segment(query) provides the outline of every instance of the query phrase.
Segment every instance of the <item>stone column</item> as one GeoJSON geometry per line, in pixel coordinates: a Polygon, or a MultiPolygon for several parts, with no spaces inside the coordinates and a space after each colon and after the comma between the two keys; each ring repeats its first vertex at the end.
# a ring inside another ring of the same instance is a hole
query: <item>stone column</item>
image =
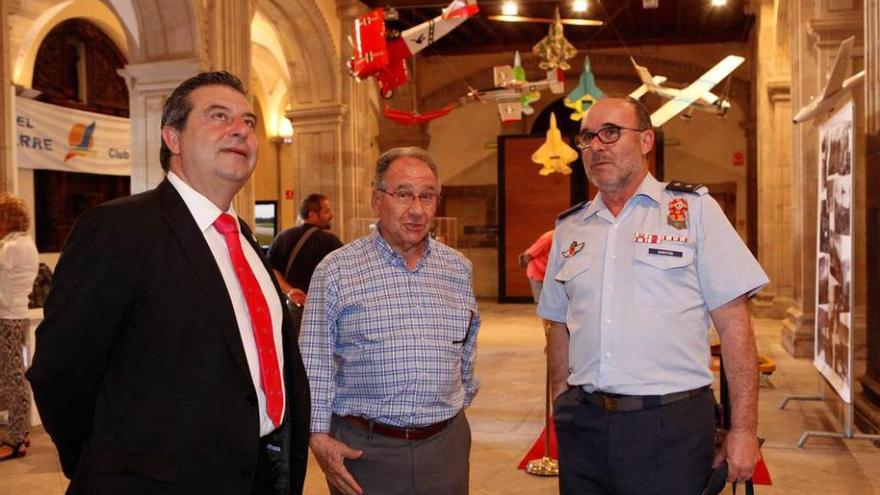
{"type": "MultiPolygon", "coordinates": [[[[9,26],[8,22],[9,2],[3,1],[0,5],[0,115],[9,117],[12,113],[12,93],[10,84],[12,80],[12,62],[10,54],[9,26]]],[[[15,190],[16,176],[16,169],[13,157],[14,150],[13,146],[15,131],[11,118],[1,118],[0,123],[0,192],[11,192],[15,190]]]]}
{"type": "Polygon", "coordinates": [[[165,175],[160,166],[161,126],[162,108],[167,97],[182,81],[195,75],[202,70],[201,61],[194,59],[187,59],[134,64],[130,64],[119,71],[127,83],[130,99],[131,144],[132,160],[131,193],[137,193],[153,188],[164,179],[165,175]]]}
{"type": "MultiPolygon", "coordinates": [[[[379,131],[378,117],[375,113],[377,94],[375,83],[359,83],[353,78],[348,76],[345,64],[352,55],[352,46],[346,41],[341,44],[341,101],[346,103],[350,110],[342,113],[341,158],[342,204],[333,204],[339,220],[334,221],[343,241],[351,241],[353,236],[351,220],[357,218],[373,217],[370,207],[370,187],[373,168],[379,152],[376,142],[376,137],[379,131]]],[[[359,0],[337,0],[337,14],[340,20],[341,39],[346,40],[352,36],[354,20],[368,10],[359,0]]]]}
{"type": "Polygon", "coordinates": [[[867,331],[866,372],[857,378],[863,390],[855,395],[856,424],[864,431],[880,433],[880,258],[876,254],[880,248],[880,166],[880,83],[880,6],[876,0],[865,2],[865,67],[867,71],[865,82],[865,132],[866,140],[865,165],[865,208],[866,214],[867,252],[872,254],[866,258],[867,288],[867,331]]]}
{"type": "MultiPolygon", "coordinates": [[[[213,70],[225,70],[238,76],[246,86],[250,86],[251,49],[250,29],[253,13],[251,0],[213,0],[207,4],[208,25],[206,31],[206,49],[208,57],[208,69],[213,70]]],[[[238,215],[253,227],[254,223],[254,186],[252,178],[235,197],[233,204],[238,215]]]]}
{"type": "Polygon", "coordinates": [[[787,78],[767,81],[763,84],[767,103],[764,115],[759,111],[758,121],[763,128],[759,145],[763,148],[758,168],[760,189],[758,197],[759,227],[759,259],[771,282],[753,301],[752,309],[757,317],[784,319],[788,307],[794,303],[794,264],[790,255],[792,232],[791,197],[791,157],[790,152],[791,128],[790,82],[787,78]]]}
{"type": "Polygon", "coordinates": [[[779,47],[777,31],[787,26],[780,26],[773,0],[763,0],[760,5],[756,55],[756,103],[758,134],[761,138],[758,143],[757,183],[761,185],[757,196],[758,210],[758,259],[770,278],[770,284],[762,290],[752,302],[753,312],[757,317],[782,319],[786,309],[794,303],[794,265],[791,255],[791,157],[790,144],[791,140],[790,65],[790,55],[779,47]]]}
{"type": "Polygon", "coordinates": [[[341,158],[342,146],[342,125],[346,112],[346,106],[335,104],[290,110],[285,113],[294,126],[293,144],[287,147],[287,152],[293,154],[293,167],[283,167],[279,174],[280,182],[284,184],[292,184],[298,201],[311,193],[318,192],[328,197],[336,212],[332,228],[333,232],[343,238],[347,222],[343,182],[344,176],[341,158]]]}

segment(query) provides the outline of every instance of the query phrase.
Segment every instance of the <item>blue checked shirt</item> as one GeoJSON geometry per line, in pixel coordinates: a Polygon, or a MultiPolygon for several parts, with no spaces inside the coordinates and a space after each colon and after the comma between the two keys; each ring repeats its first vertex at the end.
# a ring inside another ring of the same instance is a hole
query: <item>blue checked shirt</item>
{"type": "Polygon", "coordinates": [[[472,287],[472,264],[458,252],[432,239],[414,270],[408,269],[402,256],[394,252],[377,230],[331,253],[317,266],[312,279],[304,312],[300,346],[312,393],[311,432],[329,432],[331,414],[358,416],[401,427],[424,426],[448,419],[470,404],[478,389],[479,381],[474,375],[475,345],[480,322],[472,287]]]}

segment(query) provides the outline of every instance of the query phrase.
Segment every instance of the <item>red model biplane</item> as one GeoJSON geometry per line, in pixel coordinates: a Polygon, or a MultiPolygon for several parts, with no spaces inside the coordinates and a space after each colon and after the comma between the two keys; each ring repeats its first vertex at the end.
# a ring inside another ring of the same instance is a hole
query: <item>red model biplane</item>
{"type": "Polygon", "coordinates": [[[384,98],[390,98],[393,94],[393,90],[408,81],[408,73],[405,60],[447,34],[466,20],[480,11],[474,0],[453,0],[440,16],[406,30],[396,37],[390,30],[386,30],[385,22],[388,12],[381,8],[371,11],[357,19],[355,23],[355,38],[353,42],[354,54],[348,63],[351,74],[358,79],[374,77],[379,81],[380,95],[384,98]]]}

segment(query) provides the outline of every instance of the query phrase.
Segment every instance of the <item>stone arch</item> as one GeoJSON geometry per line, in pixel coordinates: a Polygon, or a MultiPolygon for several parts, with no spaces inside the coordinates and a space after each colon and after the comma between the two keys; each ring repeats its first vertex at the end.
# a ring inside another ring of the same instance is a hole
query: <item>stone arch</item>
{"type": "Polygon", "coordinates": [[[262,0],[257,7],[258,11],[273,22],[278,32],[286,34],[279,39],[288,64],[290,105],[293,110],[340,103],[340,69],[339,56],[333,42],[328,24],[314,0],[296,0],[292,1],[270,0],[262,0]]]}
{"type": "Polygon", "coordinates": [[[95,25],[107,34],[121,52],[130,60],[131,39],[128,35],[125,25],[107,1],[101,0],[67,0],[56,2],[47,8],[27,27],[26,33],[12,59],[13,82],[24,87],[30,87],[32,82],[34,62],[40,46],[50,31],[63,22],[75,18],[84,19],[95,25]]]}
{"type": "Polygon", "coordinates": [[[199,57],[202,51],[199,17],[199,11],[193,0],[101,0],[116,12],[117,16],[126,22],[127,33],[130,38],[130,62],[134,64],[148,61],[182,59],[199,57]]]}

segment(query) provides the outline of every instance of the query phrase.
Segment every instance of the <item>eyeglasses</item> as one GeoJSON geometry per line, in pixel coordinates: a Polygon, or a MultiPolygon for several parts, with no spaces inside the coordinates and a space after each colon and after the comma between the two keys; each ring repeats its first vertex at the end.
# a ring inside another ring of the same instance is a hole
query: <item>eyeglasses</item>
{"type": "Polygon", "coordinates": [[[594,132],[583,129],[577,137],[576,142],[577,146],[582,150],[586,150],[591,147],[593,139],[598,137],[599,141],[604,144],[611,144],[617,142],[621,136],[621,132],[625,130],[638,132],[642,132],[648,129],[641,129],[631,128],[613,125],[609,125],[599,129],[594,132]]]}
{"type": "Polygon", "coordinates": [[[417,194],[407,190],[400,190],[392,192],[387,191],[386,189],[378,188],[377,190],[391,196],[399,205],[408,207],[413,204],[413,203],[417,197],[423,207],[432,207],[437,204],[439,197],[438,193],[430,192],[425,192],[417,194]]]}

